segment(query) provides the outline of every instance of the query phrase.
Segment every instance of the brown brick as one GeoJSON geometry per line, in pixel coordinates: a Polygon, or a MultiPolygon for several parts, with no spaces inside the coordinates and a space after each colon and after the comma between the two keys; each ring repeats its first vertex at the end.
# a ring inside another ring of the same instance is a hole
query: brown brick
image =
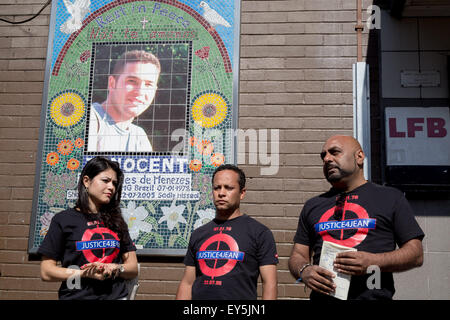
{"type": "Polygon", "coordinates": [[[6,36],[9,37],[33,37],[35,36],[40,37],[44,37],[48,36],[49,28],[48,26],[39,26],[23,25],[19,25],[12,28],[3,24],[0,28],[0,37],[6,36]]]}
{"type": "Polygon", "coordinates": [[[29,140],[2,140],[4,141],[0,141],[0,150],[9,151],[36,151],[37,147],[37,141],[29,140]]]}
{"type": "Polygon", "coordinates": [[[351,81],[352,79],[352,74],[351,70],[347,69],[305,69],[304,71],[303,69],[305,79],[314,80],[329,80],[327,81],[336,80],[344,80],[351,81]]]}
{"type": "Polygon", "coordinates": [[[302,69],[328,69],[332,68],[339,69],[346,69],[351,68],[353,62],[355,62],[354,58],[338,57],[331,58],[329,57],[316,58],[306,57],[304,58],[289,58],[285,59],[285,64],[283,65],[287,68],[302,69]]]}
{"type": "Polygon", "coordinates": [[[10,199],[11,197],[12,189],[8,187],[0,187],[0,199],[10,199]]]}
{"type": "Polygon", "coordinates": [[[3,92],[14,93],[41,93],[43,89],[43,83],[41,82],[6,82],[4,83],[0,83],[0,87],[3,92]]]}
{"type": "Polygon", "coordinates": [[[303,0],[288,0],[284,1],[242,1],[242,10],[245,12],[250,12],[271,11],[296,11],[301,10],[304,8],[303,4],[303,0]]]}
{"type": "Polygon", "coordinates": [[[31,93],[25,94],[21,94],[15,93],[17,94],[5,93],[7,94],[0,93],[0,98],[3,104],[8,105],[15,105],[19,104],[26,105],[38,105],[40,106],[42,102],[42,94],[35,94],[31,93]]]}
{"type": "Polygon", "coordinates": [[[241,17],[241,22],[245,24],[246,23],[272,23],[287,22],[289,15],[284,12],[265,12],[261,13],[243,13],[241,17]]]}
{"type": "Polygon", "coordinates": [[[29,200],[32,199],[33,195],[33,188],[14,188],[12,191],[11,195],[11,199],[25,200],[29,200]]]}
{"type": "Polygon", "coordinates": [[[1,73],[0,74],[0,81],[36,81],[42,82],[44,79],[44,72],[42,71],[5,71],[1,73]]]}
{"type": "Polygon", "coordinates": [[[251,216],[256,216],[279,217],[283,217],[284,215],[284,208],[285,204],[268,204],[262,205],[259,203],[249,203],[249,199],[244,199],[242,203],[242,211],[251,216]]]}
{"type": "MultiPolygon", "coordinates": [[[[33,15],[37,13],[42,7],[37,4],[35,5],[29,5],[31,4],[21,6],[4,4],[0,4],[0,10],[2,13],[2,15],[11,16],[29,15],[33,15]]],[[[47,8],[43,10],[48,10],[48,8],[47,8]]]]}
{"type": "Polygon", "coordinates": [[[6,211],[8,212],[13,211],[17,211],[21,212],[31,210],[31,201],[23,200],[0,200],[0,211],[6,211]]]}
{"type": "Polygon", "coordinates": [[[48,50],[45,48],[17,48],[13,49],[10,48],[6,49],[0,49],[0,56],[4,59],[27,59],[42,58],[46,56],[46,52],[48,50]]]}
{"type": "Polygon", "coordinates": [[[27,151],[28,152],[22,151],[10,151],[12,152],[4,153],[0,153],[0,163],[3,162],[34,162],[35,160],[35,154],[36,153],[27,151]]]}
{"type": "Polygon", "coordinates": [[[28,246],[28,238],[5,238],[3,239],[2,240],[2,244],[3,242],[1,249],[10,250],[26,250],[28,246]]]}
{"type": "MultiPolygon", "coordinates": [[[[24,139],[32,137],[38,137],[39,128],[0,128],[0,136],[4,139],[15,138],[20,139],[24,139]]],[[[10,161],[3,161],[6,162],[12,162],[10,161]]]]}
{"type": "Polygon", "coordinates": [[[0,234],[4,237],[27,237],[29,232],[29,226],[27,225],[0,225],[0,234]]]}
{"type": "Polygon", "coordinates": [[[244,46],[248,46],[263,45],[267,46],[272,45],[282,45],[286,44],[286,36],[280,35],[246,35],[241,37],[241,45],[244,46]]]}
{"type": "Polygon", "coordinates": [[[25,59],[21,59],[19,60],[10,60],[9,63],[9,70],[43,70],[45,65],[45,60],[41,59],[31,59],[23,60],[25,59]]]}
{"type": "Polygon", "coordinates": [[[27,258],[26,252],[24,251],[3,250],[0,250],[0,261],[3,263],[16,263],[21,264],[25,262],[27,258]]]}
{"type": "MultiPolygon", "coordinates": [[[[286,91],[285,84],[277,81],[252,81],[250,82],[241,82],[240,87],[240,92],[244,93],[248,93],[257,92],[255,93],[264,92],[284,92],[286,91]]],[[[0,120],[1,122],[1,117],[0,120]]]]}
{"type": "Polygon", "coordinates": [[[182,277],[184,272],[184,268],[164,268],[164,269],[157,267],[146,267],[148,268],[143,268],[141,272],[141,277],[150,280],[162,280],[160,279],[179,281],[182,277]]]}
{"type": "MultiPolygon", "coordinates": [[[[261,80],[278,81],[304,80],[305,78],[303,70],[286,70],[282,72],[278,70],[241,70],[241,80],[247,81],[254,80],[260,81],[261,80]]],[[[241,104],[239,110],[242,106],[241,104]]]]}
{"type": "MultiPolygon", "coordinates": [[[[297,227],[298,219],[294,218],[288,218],[288,217],[281,219],[276,219],[264,217],[257,217],[257,220],[266,225],[269,229],[274,230],[295,230],[297,227]]],[[[277,244],[278,253],[281,254],[280,250],[281,244],[279,247],[277,244]]]]}
{"type": "Polygon", "coordinates": [[[4,178],[5,179],[6,179],[5,175],[20,175],[25,176],[34,175],[36,166],[35,163],[29,163],[9,164],[3,163],[0,167],[0,179],[4,178]]]}
{"type": "Polygon", "coordinates": [[[263,114],[266,116],[270,117],[274,117],[283,116],[285,113],[285,109],[284,111],[283,107],[277,106],[249,106],[241,105],[239,109],[239,112],[240,116],[244,117],[253,116],[256,114],[263,114]]]}
{"type": "Polygon", "coordinates": [[[12,39],[11,47],[14,48],[23,48],[21,47],[28,48],[47,48],[48,39],[47,35],[42,37],[24,38],[24,37],[12,39]]]}
{"type": "Polygon", "coordinates": [[[54,283],[51,291],[22,291],[10,290],[0,291],[0,299],[5,300],[58,300],[58,293],[59,283],[54,283]]]}
{"type": "MultiPolygon", "coordinates": [[[[289,129],[285,130],[282,130],[280,134],[280,141],[314,141],[318,142],[323,143],[331,136],[337,134],[343,134],[345,135],[351,133],[351,132],[343,130],[323,129],[289,129]]],[[[319,159],[318,156],[317,154],[317,159],[319,159]]]]}
{"type": "Polygon", "coordinates": [[[242,58],[240,62],[241,70],[250,69],[259,69],[257,70],[266,69],[280,69],[284,67],[284,59],[276,58],[258,58],[260,59],[252,58],[242,58]]]}
{"type": "Polygon", "coordinates": [[[59,287],[60,283],[49,282],[45,282],[38,278],[6,278],[0,277],[0,289],[9,290],[14,289],[18,290],[33,291],[48,291],[59,287]]]}

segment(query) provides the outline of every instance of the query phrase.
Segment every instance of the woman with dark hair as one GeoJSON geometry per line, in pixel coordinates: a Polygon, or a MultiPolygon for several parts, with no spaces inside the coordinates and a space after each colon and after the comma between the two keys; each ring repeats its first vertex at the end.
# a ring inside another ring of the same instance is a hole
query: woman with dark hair
{"type": "Polygon", "coordinates": [[[74,208],[70,208],[59,213],[53,217],[48,232],[37,252],[42,256],[41,269],[41,278],[45,281],[63,281],[59,290],[59,299],[125,299],[128,293],[125,280],[137,277],[138,271],[136,249],[129,235],[128,228],[121,214],[120,203],[123,175],[118,163],[102,157],[96,157],[87,162],[81,173],[78,184],[78,199],[74,208]]]}

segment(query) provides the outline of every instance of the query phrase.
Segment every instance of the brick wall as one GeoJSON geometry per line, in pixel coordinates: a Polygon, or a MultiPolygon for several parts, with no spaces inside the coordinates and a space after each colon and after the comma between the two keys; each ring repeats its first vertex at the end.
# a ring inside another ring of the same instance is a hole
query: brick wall
{"type": "MultiPolygon", "coordinates": [[[[243,129],[280,129],[280,168],[276,175],[262,176],[258,165],[242,164],[249,178],[248,193],[243,205],[244,211],[270,227],[274,233],[280,258],[278,269],[279,297],[285,299],[306,298],[302,285],[295,285],[287,269],[287,264],[300,210],[307,199],[329,188],[323,178],[318,154],[325,138],[335,133],[352,134],[352,64],[356,62],[355,1],[341,0],[293,0],[289,1],[241,1],[241,38],[239,127],[243,129]]],[[[10,25],[0,21],[0,259],[0,299],[55,299],[58,283],[43,283],[39,277],[39,262],[28,261],[27,246],[32,201],[48,31],[50,9],[48,6],[38,18],[23,25],[10,25]]],[[[141,260],[141,285],[137,299],[173,299],[183,272],[183,266],[180,259],[146,258],[141,260]]],[[[0,13],[17,22],[40,9],[45,0],[1,0],[0,13]]]]}
{"type": "Polygon", "coordinates": [[[323,177],[319,154],[325,139],[335,133],[352,134],[352,64],[356,62],[355,1],[306,1],[244,1],[242,5],[239,127],[243,129],[254,128],[280,128],[280,168],[276,176],[261,176],[258,166],[243,166],[250,177],[248,194],[244,207],[247,212],[268,226],[274,233],[280,260],[278,269],[279,297],[289,299],[306,297],[303,286],[295,285],[287,267],[300,210],[306,200],[328,189],[328,185],[323,177]]]}
{"type": "MultiPolygon", "coordinates": [[[[35,262],[28,262],[27,247],[34,181],[36,152],[38,140],[43,82],[47,42],[50,8],[46,8],[41,16],[23,25],[11,25],[0,21],[0,274],[0,299],[42,299],[55,297],[55,284],[46,284],[39,280],[39,265],[35,262]]],[[[0,4],[0,11],[3,18],[15,21],[20,21],[37,12],[43,5],[43,1],[36,0],[16,1],[2,0],[0,4]]]]}

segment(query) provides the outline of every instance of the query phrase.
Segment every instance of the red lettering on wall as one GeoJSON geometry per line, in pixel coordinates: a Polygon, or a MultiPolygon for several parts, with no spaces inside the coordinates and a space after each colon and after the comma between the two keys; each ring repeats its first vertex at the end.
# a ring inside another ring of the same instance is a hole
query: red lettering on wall
{"type": "Polygon", "coordinates": [[[406,136],[405,132],[399,132],[397,131],[396,120],[395,118],[389,118],[389,123],[388,121],[389,127],[389,137],[393,138],[400,137],[404,137],[406,136]]]}
{"type": "Polygon", "coordinates": [[[423,126],[419,126],[415,124],[419,124],[424,123],[424,118],[407,118],[407,127],[408,137],[415,137],[415,132],[418,131],[423,131],[423,126]]]}
{"type": "Polygon", "coordinates": [[[448,131],[445,127],[446,123],[445,119],[441,118],[406,118],[406,122],[407,132],[398,131],[397,126],[397,118],[388,118],[389,136],[391,138],[401,138],[408,137],[412,138],[416,137],[416,132],[425,131],[424,126],[426,123],[426,132],[428,138],[443,138],[447,136],[448,131]]]}
{"type": "Polygon", "coordinates": [[[445,119],[439,118],[427,118],[427,129],[428,137],[435,137],[442,138],[446,136],[447,135],[447,131],[445,127],[445,119]]]}

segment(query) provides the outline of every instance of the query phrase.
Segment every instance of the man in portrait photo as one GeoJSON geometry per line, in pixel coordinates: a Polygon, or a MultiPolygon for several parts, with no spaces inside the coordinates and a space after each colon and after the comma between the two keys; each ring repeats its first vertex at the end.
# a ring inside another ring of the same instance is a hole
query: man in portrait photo
{"type": "Polygon", "coordinates": [[[152,152],[153,148],[146,132],[139,126],[131,122],[149,108],[155,97],[158,81],[161,71],[161,66],[157,57],[150,53],[143,50],[126,51],[116,62],[107,80],[107,98],[102,103],[94,102],[91,107],[88,136],[87,151],[100,152],[152,152]]]}

